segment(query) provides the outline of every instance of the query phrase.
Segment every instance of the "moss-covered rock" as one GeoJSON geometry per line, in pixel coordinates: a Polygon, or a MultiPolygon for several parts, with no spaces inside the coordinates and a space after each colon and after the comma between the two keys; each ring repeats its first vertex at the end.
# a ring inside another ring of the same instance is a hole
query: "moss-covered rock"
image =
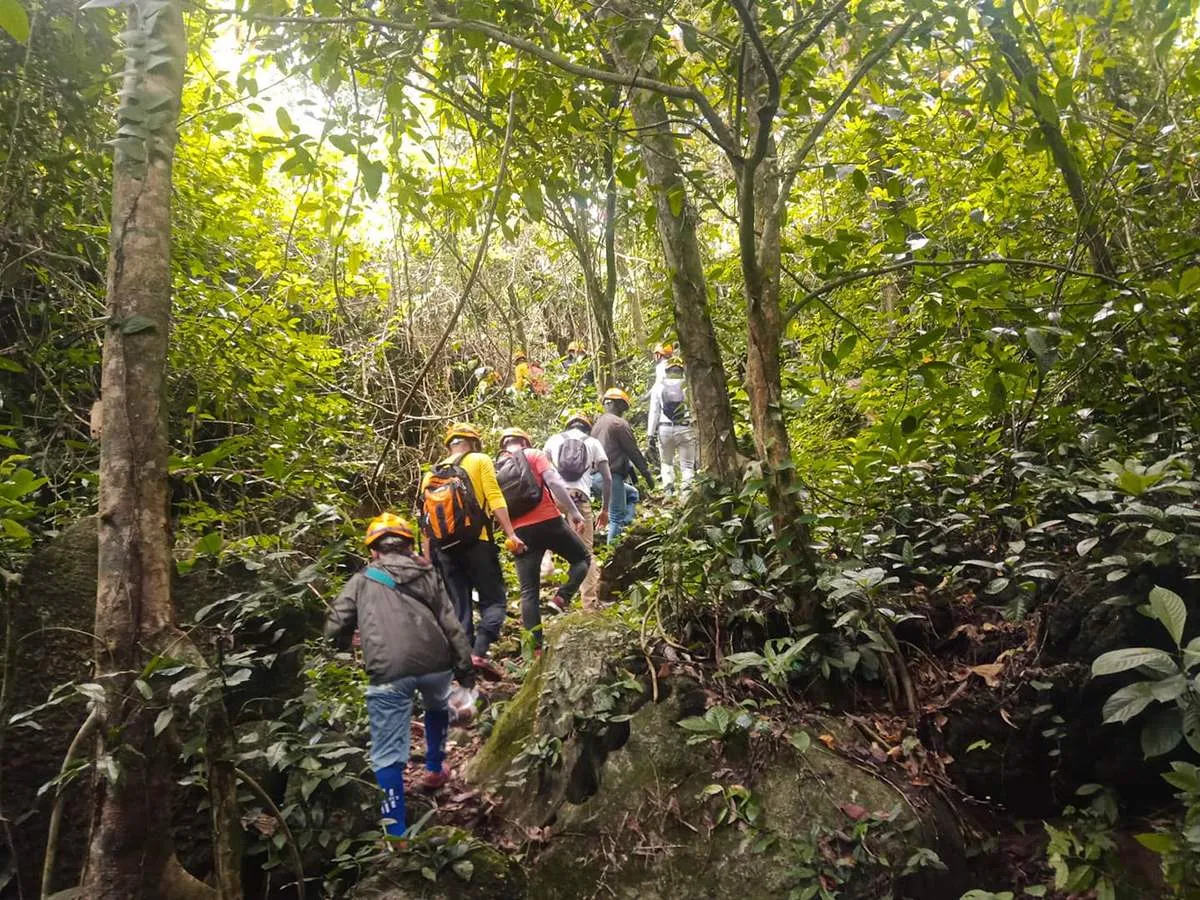
{"type": "Polygon", "coordinates": [[[470,775],[484,783],[512,770],[523,749],[549,737],[563,740],[558,764],[531,768],[523,780],[507,788],[504,814],[521,837],[530,828],[549,826],[552,838],[528,868],[528,897],[550,899],[599,894],[625,898],[761,898],[785,896],[823,865],[838,866],[846,881],[838,893],[847,900],[895,895],[927,898],[958,897],[964,887],[954,875],[902,885],[897,873],[917,847],[930,847],[952,864],[961,853],[954,827],[944,824],[935,807],[817,744],[802,753],[766,733],[754,737],[745,762],[726,759],[712,743],[689,746],[680,719],[703,712],[706,698],[695,683],[680,677],[659,682],[657,703],[645,695],[625,702],[632,719],[595,728],[597,688],[614,680],[637,639],[617,618],[591,613],[558,619],[550,630],[546,653],[506,712],[470,775]],[[736,804],[741,811],[734,823],[716,821],[721,804],[736,804]]]}
{"type": "Polygon", "coordinates": [[[526,896],[525,873],[512,859],[491,846],[473,839],[469,834],[459,829],[436,827],[424,832],[410,843],[407,848],[386,859],[367,877],[360,881],[351,895],[351,900],[459,900],[466,897],[475,900],[517,900],[526,896]]]}

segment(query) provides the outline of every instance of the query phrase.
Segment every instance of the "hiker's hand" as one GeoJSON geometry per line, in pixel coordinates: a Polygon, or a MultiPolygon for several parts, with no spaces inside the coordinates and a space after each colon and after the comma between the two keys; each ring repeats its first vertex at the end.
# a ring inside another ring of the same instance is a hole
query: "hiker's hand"
{"type": "Polygon", "coordinates": [[[527,546],[522,539],[514,535],[506,539],[505,545],[507,549],[515,555],[520,555],[527,551],[527,546]]]}
{"type": "Polygon", "coordinates": [[[606,528],[609,522],[609,515],[607,510],[603,510],[596,518],[595,529],[600,530],[606,528]]]}
{"type": "Polygon", "coordinates": [[[648,446],[649,450],[653,453],[658,453],[658,441],[657,437],[650,437],[648,441],[648,446]]]}
{"type": "Polygon", "coordinates": [[[571,526],[576,533],[581,536],[584,532],[586,525],[586,523],[583,517],[577,515],[571,519],[571,526]]]}

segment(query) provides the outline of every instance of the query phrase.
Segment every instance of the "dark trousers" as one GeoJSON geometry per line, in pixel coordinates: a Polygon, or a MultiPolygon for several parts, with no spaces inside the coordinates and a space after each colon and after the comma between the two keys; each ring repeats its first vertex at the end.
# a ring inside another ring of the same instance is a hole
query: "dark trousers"
{"type": "Polygon", "coordinates": [[[446,550],[435,548],[434,557],[447,589],[449,596],[475,655],[484,656],[494,641],[498,639],[506,613],[506,592],[499,559],[499,549],[493,542],[480,540],[469,544],[456,546],[446,550]],[[478,595],[479,611],[478,630],[473,625],[472,590],[478,595]]]}
{"type": "Polygon", "coordinates": [[[582,541],[560,516],[552,519],[516,528],[516,533],[527,546],[527,551],[515,557],[515,564],[520,584],[523,627],[533,633],[536,646],[542,646],[540,599],[541,573],[540,568],[543,555],[548,550],[563,558],[569,565],[567,582],[557,593],[565,602],[573,598],[587,574],[590,566],[591,554],[582,541]]]}

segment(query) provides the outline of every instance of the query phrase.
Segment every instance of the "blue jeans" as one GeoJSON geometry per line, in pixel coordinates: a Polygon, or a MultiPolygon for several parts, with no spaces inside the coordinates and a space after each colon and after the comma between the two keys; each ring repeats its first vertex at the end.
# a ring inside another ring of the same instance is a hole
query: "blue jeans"
{"type": "MultiPolygon", "coordinates": [[[[634,520],[637,503],[640,499],[640,494],[635,486],[624,480],[624,477],[614,474],[609,508],[608,543],[614,543],[626,527],[634,520]]],[[[598,473],[593,473],[593,493],[598,494],[602,489],[602,476],[598,473]]]]}
{"type": "MultiPolygon", "coordinates": [[[[386,684],[367,686],[366,697],[371,736],[371,766],[376,772],[393,765],[403,766],[408,761],[410,753],[411,723],[414,692],[420,691],[428,719],[430,711],[436,714],[447,713],[453,675],[450,670],[417,676],[407,676],[386,684]]],[[[435,758],[440,771],[443,746],[427,746],[427,762],[435,758]]],[[[441,738],[444,745],[444,731],[441,738]]]]}

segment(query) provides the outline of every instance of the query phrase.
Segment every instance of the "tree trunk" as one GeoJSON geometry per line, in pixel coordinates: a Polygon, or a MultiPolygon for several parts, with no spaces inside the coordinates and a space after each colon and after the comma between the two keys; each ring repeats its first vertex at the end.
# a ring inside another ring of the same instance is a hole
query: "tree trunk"
{"type": "Polygon", "coordinates": [[[610,136],[604,152],[606,191],[604,231],[605,271],[604,292],[599,304],[593,308],[599,337],[597,348],[597,367],[598,383],[604,385],[612,382],[617,355],[614,325],[614,312],[617,284],[616,234],[617,204],[617,187],[615,167],[615,151],[616,133],[610,136]]]}
{"type": "Polygon", "coordinates": [[[164,651],[183,635],[175,628],[170,589],[171,570],[164,387],[171,298],[170,247],[171,172],[183,80],[186,40],[179,0],[163,4],[135,3],[129,15],[130,49],[127,55],[114,160],[111,233],[107,283],[107,324],[102,363],[103,424],[100,465],[96,680],[105,686],[105,699],[99,706],[98,764],[90,846],[80,892],[92,900],[134,900],[171,897],[194,881],[177,866],[170,834],[173,755],[153,730],[158,707],[142,700],[132,683],[152,653],[164,651]]]}
{"type": "MultiPolygon", "coordinates": [[[[707,287],[696,230],[697,214],[687,192],[675,141],[663,96],[637,88],[630,91],[630,109],[637,127],[642,159],[655,204],[658,231],[672,285],[675,326],[685,361],[690,403],[697,431],[702,469],[718,480],[732,483],[737,477],[739,468],[726,375],[709,310],[707,287]]],[[[622,46],[621,37],[637,36],[630,44],[638,48],[647,46],[640,15],[628,14],[629,29],[614,36],[609,47],[618,70],[627,75],[637,74],[642,54],[633,55],[622,46]]],[[[642,61],[645,74],[653,75],[650,57],[642,61]]]]}
{"type": "Polygon", "coordinates": [[[774,113],[769,101],[765,74],[758,55],[749,48],[745,54],[744,85],[749,143],[756,147],[761,137],[766,151],[760,160],[753,157],[739,175],[739,251],[743,275],[747,316],[747,359],[746,384],[756,449],[763,468],[777,539],[805,557],[810,556],[808,527],[800,523],[801,510],[796,493],[793,462],[782,402],[780,351],[784,326],[780,302],[782,205],[778,201],[782,183],[774,137],[770,134],[774,113]]]}
{"type": "Polygon", "coordinates": [[[1017,38],[1017,24],[1012,12],[1011,0],[1006,0],[1002,6],[995,6],[988,2],[981,7],[981,12],[990,19],[988,30],[1018,83],[1018,91],[1032,112],[1065,183],[1077,215],[1079,236],[1088,247],[1095,272],[1112,277],[1116,273],[1107,238],[1098,220],[1096,207],[1090,200],[1083,180],[1077,155],[1063,133],[1053,99],[1042,93],[1038,81],[1038,70],[1017,38]]]}

